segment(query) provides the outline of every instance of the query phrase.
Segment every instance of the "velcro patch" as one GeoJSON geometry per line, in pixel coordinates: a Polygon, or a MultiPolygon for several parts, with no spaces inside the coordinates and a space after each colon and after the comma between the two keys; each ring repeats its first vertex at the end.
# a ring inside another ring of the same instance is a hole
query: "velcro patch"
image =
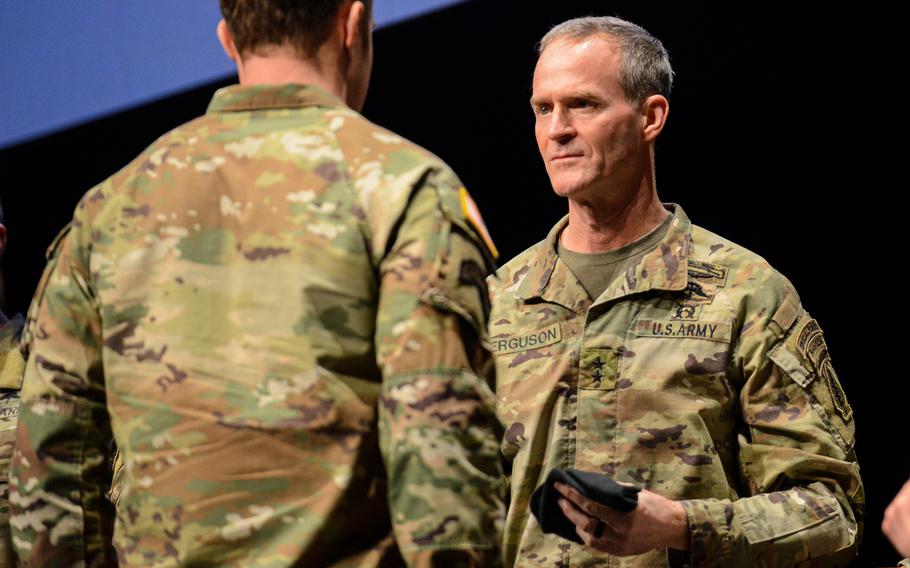
{"type": "Polygon", "coordinates": [[[691,338],[717,341],[729,343],[731,338],[732,326],[731,322],[690,322],[642,319],[637,322],[636,329],[636,335],[640,337],[650,337],[674,339],[691,338]]]}
{"type": "Polygon", "coordinates": [[[513,336],[507,338],[495,337],[491,338],[491,345],[493,353],[498,355],[539,348],[555,344],[561,341],[561,329],[559,323],[552,325],[528,334],[513,336]]]}
{"type": "Polygon", "coordinates": [[[781,334],[786,333],[799,317],[800,311],[800,304],[796,294],[791,292],[787,294],[785,299],[772,318],[772,322],[776,324],[780,329],[781,334]]]}

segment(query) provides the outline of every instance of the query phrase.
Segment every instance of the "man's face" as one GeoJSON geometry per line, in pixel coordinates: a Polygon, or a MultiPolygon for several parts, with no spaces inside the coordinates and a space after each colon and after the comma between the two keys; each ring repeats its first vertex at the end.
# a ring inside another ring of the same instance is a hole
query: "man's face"
{"type": "Polygon", "coordinates": [[[609,192],[637,189],[645,165],[648,148],[642,137],[643,118],[637,105],[628,102],[619,83],[621,57],[619,45],[609,36],[595,35],[578,40],[557,40],[546,48],[539,58],[534,74],[531,103],[535,114],[535,131],[536,139],[554,190],[558,195],[575,199],[610,198],[609,192]]]}

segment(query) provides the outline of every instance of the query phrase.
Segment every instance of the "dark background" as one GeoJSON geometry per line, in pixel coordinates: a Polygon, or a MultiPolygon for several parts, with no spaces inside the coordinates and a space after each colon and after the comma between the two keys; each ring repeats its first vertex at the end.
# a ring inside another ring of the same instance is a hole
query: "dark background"
{"type": "MultiPolygon", "coordinates": [[[[669,123],[657,146],[658,189],[663,200],[681,203],[691,220],[764,256],[796,285],[806,307],[824,328],[834,363],[856,413],[857,445],[868,501],[860,566],[895,565],[898,557],[879,531],[884,508],[910,473],[903,369],[897,368],[905,309],[899,285],[905,255],[891,241],[903,219],[896,168],[901,165],[894,149],[901,107],[895,84],[901,72],[886,27],[897,17],[874,3],[851,4],[849,11],[821,3],[672,3],[563,1],[543,3],[503,0],[479,0],[381,30],[376,35],[376,61],[365,116],[431,149],[455,168],[480,206],[504,260],[543,238],[567,206],[552,194],[533,137],[533,119],[528,103],[536,42],[552,24],[581,15],[617,15],[643,25],[668,47],[676,74],[669,123]]],[[[125,164],[163,132],[203,112],[214,89],[234,81],[228,79],[0,152],[1,187],[10,239],[4,264],[7,314],[25,310],[44,263],[43,252],[57,231],[64,226],[81,194],[125,164]]]]}

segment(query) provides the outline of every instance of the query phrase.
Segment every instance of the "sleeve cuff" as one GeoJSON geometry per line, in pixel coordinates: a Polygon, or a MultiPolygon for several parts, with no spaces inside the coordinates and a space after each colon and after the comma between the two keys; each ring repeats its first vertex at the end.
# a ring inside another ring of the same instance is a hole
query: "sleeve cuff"
{"type": "Polygon", "coordinates": [[[733,516],[733,506],[730,502],[713,499],[680,501],[686,511],[689,529],[690,541],[690,566],[704,566],[725,565],[729,563],[732,551],[733,539],[731,532],[731,527],[733,516]]]}

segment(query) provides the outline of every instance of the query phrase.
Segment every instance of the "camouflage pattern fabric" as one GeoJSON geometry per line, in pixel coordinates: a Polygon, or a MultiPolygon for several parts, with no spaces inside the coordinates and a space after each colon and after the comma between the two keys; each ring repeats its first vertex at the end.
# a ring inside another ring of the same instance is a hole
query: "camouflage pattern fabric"
{"type": "Polygon", "coordinates": [[[110,437],[121,453],[114,545],[121,566],[486,566],[499,565],[505,489],[491,381],[492,359],[484,344],[489,307],[485,278],[493,264],[456,176],[436,156],[369,122],[328,93],[307,85],[230,87],[217,92],[206,115],[163,136],[130,165],[89,192],[79,203],[69,232],[58,241],[24,333],[30,352],[22,395],[22,412],[11,482],[12,524],[17,553],[32,565],[92,566],[111,561],[104,496],[110,484],[110,437]]]}
{"type": "Polygon", "coordinates": [[[12,547],[9,525],[8,482],[9,466],[15,440],[19,409],[19,392],[25,363],[19,350],[19,341],[24,320],[20,314],[8,320],[1,311],[0,318],[5,321],[0,327],[0,568],[12,567],[16,565],[12,547]]]}
{"type": "Polygon", "coordinates": [[[642,567],[688,564],[694,566],[788,566],[808,564],[824,556],[823,564],[843,564],[854,556],[861,535],[864,495],[855,455],[853,415],[834,372],[818,324],[804,311],[791,284],[758,256],[691,223],[680,207],[668,205],[675,215],[664,241],[628,269],[593,302],[557,254],[556,243],[565,219],[541,242],[514,258],[490,281],[492,298],[491,337],[497,368],[497,411],[508,429],[501,447],[512,465],[511,498],[504,540],[506,565],[580,567],[587,566],[642,567]],[[552,468],[571,467],[604,474],[684,502],[691,535],[690,553],[662,550],[628,558],[614,558],[544,533],[528,510],[530,496],[552,468]]]}

